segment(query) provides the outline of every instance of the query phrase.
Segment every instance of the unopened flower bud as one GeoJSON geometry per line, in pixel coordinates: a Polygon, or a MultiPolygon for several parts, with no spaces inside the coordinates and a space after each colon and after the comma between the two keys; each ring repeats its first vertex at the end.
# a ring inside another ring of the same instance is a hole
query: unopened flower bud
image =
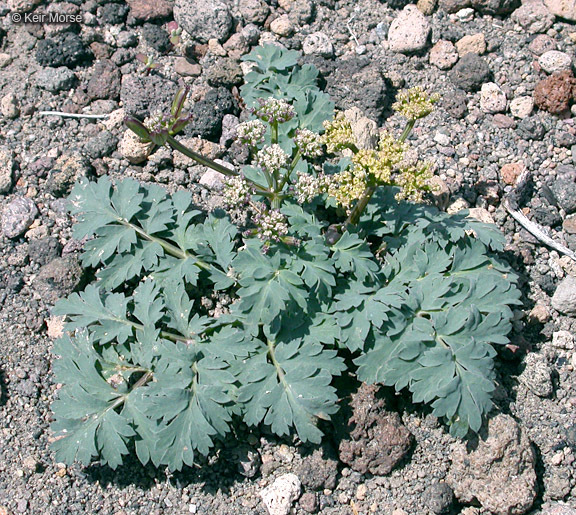
{"type": "Polygon", "coordinates": [[[257,101],[259,105],[251,110],[254,115],[261,120],[271,124],[282,123],[289,121],[295,116],[295,111],[293,106],[289,104],[284,100],[276,99],[271,97],[266,99],[259,98],[257,101]]]}
{"type": "Polygon", "coordinates": [[[323,141],[326,145],[328,153],[333,153],[338,152],[346,148],[354,148],[356,143],[350,123],[345,117],[343,113],[339,112],[331,121],[326,120],[323,123],[325,130],[323,137],[323,141]]]}

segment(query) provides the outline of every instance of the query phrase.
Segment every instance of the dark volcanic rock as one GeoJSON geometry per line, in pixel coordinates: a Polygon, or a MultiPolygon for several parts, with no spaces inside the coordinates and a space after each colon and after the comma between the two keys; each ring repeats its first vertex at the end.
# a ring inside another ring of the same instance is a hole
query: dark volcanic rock
{"type": "Polygon", "coordinates": [[[94,70],[90,79],[88,82],[86,90],[88,96],[91,100],[100,99],[107,99],[114,100],[118,98],[120,94],[121,82],[121,75],[119,70],[115,64],[108,60],[104,60],[99,62],[94,66],[94,70]]]}
{"type": "Polygon", "coordinates": [[[45,302],[52,304],[61,298],[71,293],[80,282],[82,275],[82,268],[75,257],[70,256],[55,259],[42,267],[33,282],[33,286],[36,291],[45,302]]]}
{"type": "Polygon", "coordinates": [[[28,246],[28,255],[33,261],[41,265],[44,265],[51,261],[59,256],[62,250],[62,246],[56,238],[48,236],[40,239],[32,239],[28,246]]]}
{"type": "Polygon", "coordinates": [[[177,85],[173,82],[165,79],[156,75],[129,75],[123,77],[121,87],[120,96],[124,109],[128,115],[134,116],[142,120],[155,111],[162,109],[167,107],[168,103],[173,97],[177,90],[177,85]]]}
{"type": "Polygon", "coordinates": [[[225,114],[234,114],[237,108],[234,98],[231,92],[224,88],[211,89],[205,96],[205,98],[195,103],[192,109],[192,120],[185,129],[185,134],[193,136],[199,136],[206,139],[215,138],[219,138],[221,130],[223,118],[225,114]]]}
{"type": "Polygon", "coordinates": [[[168,51],[172,46],[169,34],[162,28],[157,25],[146,23],[142,28],[142,36],[150,46],[160,53],[164,53],[168,51]]]}
{"type": "Polygon", "coordinates": [[[337,108],[342,110],[357,106],[369,118],[379,121],[386,106],[386,97],[387,89],[385,81],[378,67],[370,64],[369,60],[362,58],[353,58],[342,62],[326,80],[327,84],[326,91],[332,98],[337,108]]]}
{"type": "Polygon", "coordinates": [[[435,514],[441,514],[449,512],[450,508],[454,501],[454,493],[448,484],[444,482],[440,482],[431,484],[423,493],[424,502],[430,511],[435,514]]]}
{"type": "Polygon", "coordinates": [[[39,64],[43,66],[59,67],[64,66],[72,68],[81,64],[85,64],[89,62],[93,59],[93,55],[90,49],[86,47],[81,38],[77,34],[66,32],[61,34],[57,34],[53,39],[43,39],[38,42],[36,54],[36,59],[39,64]]]}
{"type": "Polygon", "coordinates": [[[489,80],[491,73],[487,63],[484,59],[476,54],[470,53],[462,57],[450,72],[450,77],[455,86],[467,92],[477,91],[483,84],[489,80]]]}
{"type": "Polygon", "coordinates": [[[523,139],[532,140],[542,140],[542,139],[546,133],[546,129],[542,122],[542,120],[535,116],[531,116],[521,120],[516,129],[518,133],[523,139]]]}
{"type": "Polygon", "coordinates": [[[468,103],[468,98],[465,91],[458,89],[451,94],[444,97],[441,101],[441,106],[452,116],[457,119],[461,119],[466,115],[468,111],[467,107],[468,103]]]}
{"type": "Polygon", "coordinates": [[[550,184],[550,188],[553,193],[558,205],[562,208],[569,214],[576,212],[576,183],[571,178],[559,178],[550,184]]]}
{"type": "Polygon", "coordinates": [[[338,464],[337,457],[333,449],[327,445],[323,445],[322,447],[313,451],[311,455],[303,457],[302,462],[295,471],[304,486],[311,490],[334,489],[338,473],[338,464]]]}
{"type": "Polygon", "coordinates": [[[107,2],[98,7],[97,18],[101,25],[115,25],[123,23],[125,20],[129,10],[128,6],[122,3],[117,3],[107,2]]]}
{"type": "Polygon", "coordinates": [[[215,64],[208,69],[206,73],[206,79],[209,84],[214,87],[225,86],[223,87],[228,87],[240,84],[243,80],[243,75],[242,70],[239,64],[235,59],[228,58],[224,58],[218,60],[215,64]]]}
{"type": "Polygon", "coordinates": [[[78,153],[72,153],[70,154],[64,154],[59,157],[49,175],[46,185],[47,190],[53,195],[57,197],[61,197],[67,195],[75,181],[82,177],[90,176],[93,170],[89,161],[84,157],[78,153]]]}
{"type": "Polygon", "coordinates": [[[119,139],[109,131],[104,130],[87,141],[84,147],[84,149],[90,158],[96,159],[110,155],[117,147],[119,139]]]}
{"type": "Polygon", "coordinates": [[[353,411],[346,427],[342,427],[339,432],[344,433],[339,445],[339,454],[340,460],[361,474],[370,473],[376,475],[386,475],[397,465],[408,452],[412,444],[413,438],[411,433],[401,422],[397,413],[386,410],[385,401],[377,395],[379,386],[362,384],[358,391],[353,395],[350,405],[353,411]]]}
{"type": "Polygon", "coordinates": [[[520,6],[520,0],[471,0],[471,6],[477,11],[483,14],[498,15],[506,14],[510,13],[520,6]]]}

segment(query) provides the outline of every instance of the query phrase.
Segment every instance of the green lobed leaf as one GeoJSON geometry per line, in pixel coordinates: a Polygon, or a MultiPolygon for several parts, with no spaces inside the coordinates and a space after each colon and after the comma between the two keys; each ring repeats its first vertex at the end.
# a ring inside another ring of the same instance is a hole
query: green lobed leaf
{"type": "Polygon", "coordinates": [[[85,331],[74,338],[64,336],[55,343],[54,353],[60,355],[54,364],[55,381],[65,383],[52,405],[55,421],[52,426],[56,439],[52,444],[57,460],[70,464],[76,461],[88,466],[93,458],[100,457],[101,462],[115,468],[122,463],[122,456],[128,454],[127,442],[135,433],[128,420],[116,412],[118,400],[129,394],[122,388],[116,388],[105,380],[98,370],[99,355],[94,348],[94,341],[85,331]]]}
{"type": "Polygon", "coordinates": [[[288,342],[270,343],[262,348],[248,359],[239,377],[241,385],[238,398],[238,402],[244,405],[244,421],[250,425],[256,425],[262,422],[270,426],[274,433],[280,435],[288,434],[291,428],[295,428],[301,440],[320,443],[323,433],[316,427],[317,419],[327,419],[339,409],[336,404],[337,398],[334,388],[330,385],[334,375],[339,375],[345,368],[343,360],[337,356],[336,351],[328,350],[317,344],[309,344],[303,345],[301,340],[297,339],[288,342]]]}
{"type": "Polygon", "coordinates": [[[102,344],[116,341],[123,344],[133,333],[133,325],[129,320],[127,315],[129,298],[120,293],[103,294],[99,288],[93,285],[88,285],[82,293],[73,293],[66,299],[59,300],[53,309],[53,315],[65,315],[68,320],[65,329],[70,330],[89,327],[91,332],[91,337],[97,342],[102,344]]]}
{"type": "Polygon", "coordinates": [[[372,255],[366,242],[357,235],[346,231],[339,240],[331,248],[334,252],[333,256],[336,268],[342,272],[351,272],[358,280],[362,281],[365,279],[374,279],[380,268],[372,255]]]}

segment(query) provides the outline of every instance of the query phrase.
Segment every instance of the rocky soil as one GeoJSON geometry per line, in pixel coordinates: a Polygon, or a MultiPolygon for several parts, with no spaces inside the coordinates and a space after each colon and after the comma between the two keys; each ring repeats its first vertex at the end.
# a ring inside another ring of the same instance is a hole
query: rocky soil
{"type": "Polygon", "coordinates": [[[576,344],[576,263],[544,245],[511,218],[501,203],[526,168],[532,174],[518,206],[529,219],[546,228],[554,240],[576,250],[576,0],[449,0],[391,1],[365,0],[155,0],[42,2],[38,0],[0,0],[0,513],[213,514],[321,514],[528,513],[576,515],[576,344]],[[50,404],[56,390],[51,373],[51,346],[60,324],[49,312],[56,300],[83,285],[78,256],[82,243],[74,241],[64,199],[77,177],[130,177],[192,191],[198,204],[209,210],[222,205],[220,176],[164,149],[150,156],[121,126],[125,113],[142,117],[167,103],[180,83],[191,86],[193,120],[182,138],[202,153],[238,165],[247,157],[233,142],[233,128],[244,116],[235,93],[246,70],[240,57],[265,41],[299,50],[321,70],[323,84],[340,108],[358,107],[368,116],[397,131],[401,122],[388,109],[397,89],[419,85],[443,95],[440,108],[415,130],[418,153],[434,161],[442,192],[435,201],[451,212],[476,207],[475,215],[498,224],[507,237],[507,258],[520,274],[525,303],[517,311],[511,345],[499,353],[496,407],[485,430],[475,441],[457,442],[427,410],[387,391],[364,387],[343,401],[343,409],[322,448],[303,446],[293,439],[280,440],[261,428],[242,427],[199,467],[175,474],[129,462],[115,471],[95,465],[85,468],[56,463],[50,448],[50,404]],[[80,14],[81,24],[14,23],[14,12],[80,14]],[[110,115],[100,120],[41,115],[45,110],[110,115]],[[185,32],[176,48],[170,44],[167,24],[175,19],[185,32]],[[160,66],[147,74],[138,54],[152,57],[160,66]]]}

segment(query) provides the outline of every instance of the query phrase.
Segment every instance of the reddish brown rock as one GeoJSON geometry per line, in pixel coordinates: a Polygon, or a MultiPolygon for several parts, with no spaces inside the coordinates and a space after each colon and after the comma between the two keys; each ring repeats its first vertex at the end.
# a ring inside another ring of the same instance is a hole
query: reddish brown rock
{"type": "Polygon", "coordinates": [[[494,114],[493,122],[496,127],[505,129],[508,128],[516,128],[516,121],[512,118],[508,116],[501,113],[494,114]]]}
{"type": "Polygon", "coordinates": [[[561,113],[569,108],[571,103],[576,97],[576,80],[570,71],[555,72],[549,77],[541,81],[536,85],[534,93],[534,100],[536,105],[541,109],[549,112],[555,114],[561,113]]]}
{"type": "Polygon", "coordinates": [[[114,100],[118,98],[120,94],[121,84],[121,75],[119,70],[113,62],[106,60],[98,62],[94,67],[94,70],[88,83],[86,92],[90,100],[103,99],[107,99],[114,100]]]}
{"type": "Polygon", "coordinates": [[[519,515],[527,512],[531,507],[536,497],[537,483],[535,468],[535,455],[526,432],[520,428],[513,418],[507,415],[500,414],[489,420],[487,433],[472,446],[464,441],[458,441],[453,445],[451,458],[452,464],[446,479],[460,502],[469,504],[476,500],[487,510],[492,513],[504,515],[519,515]]]}
{"type": "Polygon", "coordinates": [[[131,15],[136,19],[142,21],[149,21],[169,17],[172,13],[174,1],[166,0],[127,0],[130,10],[131,15]]]}
{"type": "Polygon", "coordinates": [[[555,40],[551,37],[545,34],[540,34],[533,39],[530,43],[528,47],[531,52],[536,55],[540,56],[546,52],[553,50],[557,50],[557,44],[555,40]]]}
{"type": "Polygon", "coordinates": [[[174,66],[174,71],[181,76],[194,77],[201,75],[202,67],[198,64],[190,61],[184,57],[180,57],[176,59],[174,66]]]}
{"type": "Polygon", "coordinates": [[[379,386],[363,384],[353,396],[350,405],[353,414],[348,419],[347,427],[340,428],[343,436],[339,446],[339,454],[340,460],[359,473],[364,474],[368,472],[375,475],[386,475],[397,465],[408,452],[412,444],[413,438],[411,432],[402,424],[398,414],[387,410],[385,400],[378,395],[379,386]]]}
{"type": "Polygon", "coordinates": [[[523,171],[525,167],[523,163],[510,163],[504,165],[501,169],[500,174],[502,179],[505,184],[510,185],[515,185],[517,178],[523,171]]]}
{"type": "Polygon", "coordinates": [[[570,216],[566,218],[563,222],[563,230],[570,234],[576,234],[576,215],[572,216],[570,216]]]}
{"type": "Polygon", "coordinates": [[[110,47],[104,43],[99,42],[95,41],[90,44],[90,48],[92,51],[96,59],[100,60],[101,59],[106,59],[110,57],[110,47]]]}

